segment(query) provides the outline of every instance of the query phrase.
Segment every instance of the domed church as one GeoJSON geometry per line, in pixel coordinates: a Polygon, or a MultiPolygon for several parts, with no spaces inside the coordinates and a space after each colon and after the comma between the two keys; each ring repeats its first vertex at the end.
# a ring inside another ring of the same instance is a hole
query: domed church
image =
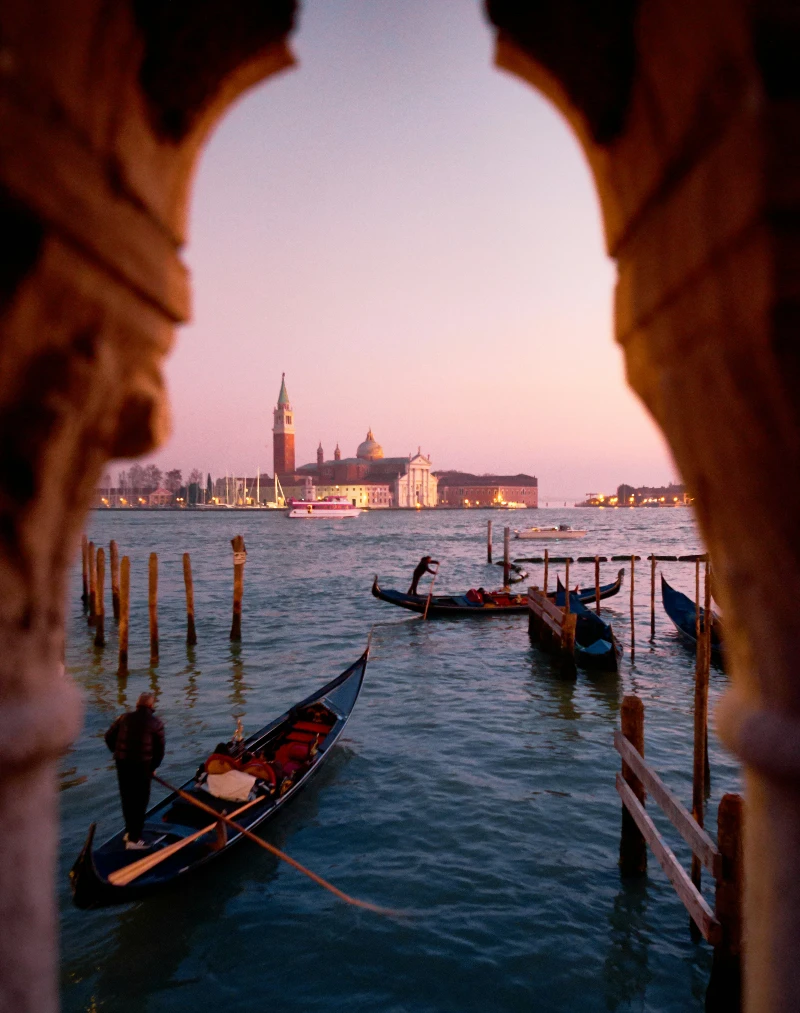
{"type": "Polygon", "coordinates": [[[419,451],[403,457],[385,457],[383,449],[370,428],[364,441],[358,446],[355,457],[343,458],[337,444],[333,460],[325,460],[321,445],[318,449],[316,463],[304,465],[297,469],[298,475],[312,479],[317,498],[329,495],[344,495],[357,500],[357,505],[403,508],[433,507],[437,505],[437,479],[431,472],[431,460],[419,451]]]}
{"type": "Polygon", "coordinates": [[[356,457],[361,460],[371,461],[383,459],[384,455],[382,447],[375,440],[370,426],[366,439],[358,447],[356,453],[356,457]]]}
{"type": "Polygon", "coordinates": [[[337,443],[332,460],[326,460],[321,442],[317,449],[316,462],[294,468],[294,411],[289,400],[283,375],[277,406],[274,411],[273,442],[274,467],[287,495],[306,500],[318,499],[327,496],[347,496],[357,506],[395,508],[436,507],[438,498],[438,480],[431,472],[431,460],[419,451],[403,457],[385,457],[383,449],[369,427],[365,440],[357,448],[355,457],[343,458],[337,443]]]}

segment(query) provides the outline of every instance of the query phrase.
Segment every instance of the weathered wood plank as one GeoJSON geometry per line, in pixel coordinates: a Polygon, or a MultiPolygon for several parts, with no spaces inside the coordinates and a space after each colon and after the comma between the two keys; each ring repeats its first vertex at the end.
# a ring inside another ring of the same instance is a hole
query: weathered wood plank
{"type": "Polygon", "coordinates": [[[530,608],[536,607],[537,611],[548,614],[552,618],[560,625],[563,621],[564,611],[553,603],[550,599],[536,589],[532,587],[528,589],[528,596],[530,608]]]}
{"type": "Polygon", "coordinates": [[[714,946],[721,939],[721,926],[705,899],[693,885],[688,875],[662,837],[649,816],[620,774],[616,774],[616,788],[624,804],[636,823],[665,873],[675,889],[678,896],[705,939],[714,946]]]}
{"type": "Polygon", "coordinates": [[[720,868],[721,857],[717,846],[703,828],[699,827],[686,808],[618,729],[614,735],[614,744],[624,761],[628,764],[678,832],[706,868],[708,868],[716,877],[720,868]]]}
{"type": "Polygon", "coordinates": [[[561,626],[553,620],[550,616],[545,613],[540,612],[534,609],[533,610],[540,620],[560,639],[562,634],[561,626]]]}

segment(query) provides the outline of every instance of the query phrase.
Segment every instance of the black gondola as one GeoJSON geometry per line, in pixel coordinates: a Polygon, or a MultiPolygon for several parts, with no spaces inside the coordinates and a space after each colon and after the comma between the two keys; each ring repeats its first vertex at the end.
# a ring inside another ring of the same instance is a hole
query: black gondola
{"type": "MultiPolygon", "coordinates": [[[[250,831],[274,815],[299,792],[323,764],[342,732],[359,695],[369,657],[369,646],[362,656],[342,674],[243,741],[246,755],[252,756],[251,771],[261,770],[264,776],[257,777],[247,802],[231,802],[207,792],[208,776],[203,767],[180,788],[221,813],[233,818],[250,831]],[[282,749],[289,759],[284,763],[274,762],[282,749]]],[[[226,832],[204,812],[173,792],[146,814],[143,838],[150,847],[146,850],[126,850],[122,830],[94,851],[92,845],[97,824],[92,824],[86,843],[70,873],[74,904],[81,908],[92,908],[137,900],[173,883],[180,882],[237,843],[244,836],[231,829],[226,832]],[[124,869],[172,847],[172,853],[130,882],[114,884],[115,873],[125,879],[124,869]]]]}
{"type": "MultiPolygon", "coordinates": [[[[427,613],[428,618],[474,616],[493,616],[515,614],[528,614],[528,597],[524,595],[498,591],[485,596],[481,596],[484,600],[470,600],[467,595],[432,595],[427,613]]],[[[380,589],[376,575],[372,588],[373,596],[389,603],[420,614],[425,613],[428,595],[412,595],[392,589],[380,589]]]]}
{"type": "MultiPolygon", "coordinates": [[[[662,599],[665,612],[675,626],[682,640],[696,650],[697,641],[696,632],[696,617],[697,611],[695,602],[686,595],[672,587],[667,581],[662,574],[661,579],[662,599]]],[[[712,611],[711,622],[711,646],[712,658],[721,663],[722,659],[722,641],[720,635],[721,624],[719,619],[712,611]]],[[[704,621],[705,611],[702,605],[699,610],[701,625],[704,621]]]]}
{"type": "MultiPolygon", "coordinates": [[[[622,567],[618,572],[616,580],[612,583],[600,586],[600,599],[603,600],[615,596],[622,588],[625,571],[622,567]]],[[[577,592],[573,591],[571,594],[576,594],[582,603],[587,604],[595,601],[596,596],[595,587],[591,587],[579,588],[577,592]]],[[[555,603],[561,607],[564,605],[564,586],[559,576],[557,579],[557,588],[556,592],[555,603]]]]}
{"type": "Polygon", "coordinates": [[[578,666],[587,669],[618,671],[618,651],[616,639],[610,625],[606,623],[593,611],[587,609],[576,593],[570,593],[570,608],[577,616],[575,636],[575,661],[578,666]]]}

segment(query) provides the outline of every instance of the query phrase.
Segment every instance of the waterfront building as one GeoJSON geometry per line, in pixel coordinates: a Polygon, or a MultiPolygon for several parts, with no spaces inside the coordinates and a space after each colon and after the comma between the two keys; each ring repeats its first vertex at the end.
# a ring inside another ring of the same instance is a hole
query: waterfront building
{"type": "Polygon", "coordinates": [[[393,494],[391,486],[385,482],[365,480],[361,482],[342,485],[321,485],[313,486],[315,499],[322,499],[329,496],[336,497],[345,497],[355,506],[370,509],[385,509],[393,506],[393,494]]]}
{"type": "Polygon", "coordinates": [[[617,489],[616,494],[587,493],[584,501],[580,502],[575,506],[608,507],[626,506],[631,507],[669,507],[690,505],[693,501],[684,485],[673,483],[663,487],[633,487],[627,484],[621,484],[617,489]]]}
{"type": "Polygon", "coordinates": [[[522,474],[510,476],[484,475],[479,476],[457,471],[437,472],[440,505],[465,508],[488,507],[521,506],[532,508],[538,508],[538,477],[522,474]]]}
{"type": "Polygon", "coordinates": [[[401,457],[386,458],[370,427],[365,439],[358,447],[353,458],[343,458],[337,443],[333,459],[325,461],[322,446],[317,447],[317,462],[299,467],[297,473],[312,477],[319,497],[323,495],[336,495],[335,491],[322,494],[321,489],[340,488],[359,489],[354,493],[360,505],[364,502],[373,507],[418,508],[437,506],[437,481],[431,470],[431,460],[418,449],[417,453],[401,457]]]}

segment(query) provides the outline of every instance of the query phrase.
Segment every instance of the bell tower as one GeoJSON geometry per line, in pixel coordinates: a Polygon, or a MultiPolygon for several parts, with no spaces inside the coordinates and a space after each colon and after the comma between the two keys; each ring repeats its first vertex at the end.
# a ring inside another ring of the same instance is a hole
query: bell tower
{"type": "Polygon", "coordinates": [[[288,398],[285,382],[285,373],[283,373],[280,391],[277,405],[274,411],[273,440],[273,461],[275,474],[279,476],[295,473],[295,431],[293,421],[293,410],[288,398]]]}

